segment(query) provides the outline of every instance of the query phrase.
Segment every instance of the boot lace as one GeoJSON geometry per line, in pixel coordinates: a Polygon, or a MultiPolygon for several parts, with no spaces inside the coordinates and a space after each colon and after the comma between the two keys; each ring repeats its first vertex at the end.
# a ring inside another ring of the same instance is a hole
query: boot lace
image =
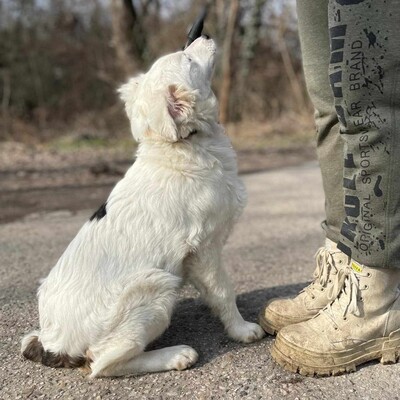
{"type": "MultiPolygon", "coordinates": [[[[338,269],[335,264],[335,260],[333,256],[334,252],[331,251],[322,246],[316,253],[314,257],[316,261],[316,267],[313,274],[313,280],[308,286],[303,289],[300,293],[305,292],[313,298],[315,298],[314,291],[324,289],[328,283],[330,275],[334,270],[337,275],[338,269]]],[[[338,294],[339,290],[338,288],[332,292],[332,287],[328,294],[329,299],[333,299],[338,294]]],[[[335,285],[338,280],[335,279],[335,285]]]]}
{"type": "Polygon", "coordinates": [[[346,267],[338,272],[338,275],[332,288],[332,295],[335,295],[335,300],[329,304],[324,309],[320,310],[327,315],[335,322],[335,313],[337,316],[337,305],[340,308],[342,316],[345,318],[348,313],[352,314],[356,316],[360,316],[360,306],[359,308],[360,291],[366,288],[360,288],[359,277],[367,277],[371,275],[360,272],[355,273],[351,267],[346,267]]]}

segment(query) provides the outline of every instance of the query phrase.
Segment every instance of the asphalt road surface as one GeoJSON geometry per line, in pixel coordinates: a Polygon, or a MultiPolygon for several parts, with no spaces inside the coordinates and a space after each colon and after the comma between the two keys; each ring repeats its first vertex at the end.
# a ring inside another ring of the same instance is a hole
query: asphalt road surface
{"type": "MultiPolygon", "coordinates": [[[[80,370],[52,369],[24,360],[19,353],[21,335],[38,326],[37,302],[35,295],[39,279],[45,276],[84,221],[90,216],[93,210],[83,210],[34,214],[16,222],[0,225],[0,399],[260,399],[398,399],[400,395],[400,365],[382,365],[377,362],[368,363],[355,373],[330,378],[307,378],[284,371],[271,358],[270,353],[273,337],[269,336],[256,344],[244,345],[233,342],[226,336],[220,323],[202,303],[193,288],[184,288],[169,329],[151,348],[181,344],[192,345],[200,354],[198,363],[188,371],[175,371],[123,378],[88,380],[80,370]]],[[[224,261],[237,290],[237,302],[244,317],[254,322],[264,302],[272,297],[296,294],[310,278],[314,267],[313,255],[324,239],[319,224],[323,217],[323,197],[319,172],[316,163],[248,175],[243,177],[249,193],[249,205],[225,247],[224,261]]]]}

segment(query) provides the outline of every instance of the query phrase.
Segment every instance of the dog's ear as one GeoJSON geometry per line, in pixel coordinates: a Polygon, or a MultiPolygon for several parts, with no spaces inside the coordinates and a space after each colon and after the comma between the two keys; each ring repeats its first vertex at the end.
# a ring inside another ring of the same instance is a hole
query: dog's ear
{"type": "Polygon", "coordinates": [[[134,78],[129,79],[129,81],[123,85],[118,89],[118,92],[121,98],[125,104],[125,107],[128,107],[128,105],[132,105],[135,101],[137,97],[138,90],[139,84],[141,80],[143,75],[139,75],[134,78]]]}
{"type": "Polygon", "coordinates": [[[148,129],[148,125],[146,118],[147,107],[142,94],[140,94],[141,88],[141,83],[143,80],[144,74],[139,75],[139,76],[132,78],[118,89],[118,92],[125,105],[125,110],[129,119],[133,136],[138,141],[142,140],[143,135],[148,129]]]}
{"type": "Polygon", "coordinates": [[[167,110],[172,123],[171,128],[174,133],[174,141],[187,137],[190,133],[190,129],[187,123],[190,119],[194,111],[195,99],[195,93],[180,85],[173,84],[168,86],[167,97],[167,110]]]}
{"type": "Polygon", "coordinates": [[[168,111],[170,115],[175,121],[179,121],[184,119],[188,117],[193,109],[194,103],[194,95],[183,87],[176,85],[170,85],[168,88],[168,94],[167,99],[168,107],[168,111]]]}
{"type": "MultiPolygon", "coordinates": [[[[155,92],[147,99],[146,110],[149,115],[146,117],[147,126],[142,135],[156,135],[170,142],[175,142],[188,136],[187,128],[185,124],[193,112],[195,97],[194,93],[179,85],[169,85],[166,91],[160,92],[155,92]]],[[[141,103],[139,99],[138,105],[141,103]]],[[[143,106],[142,111],[143,114],[143,106]]]]}
{"type": "Polygon", "coordinates": [[[175,142],[182,138],[187,137],[188,133],[185,129],[185,122],[191,114],[193,110],[195,99],[194,93],[190,92],[180,85],[169,85],[166,91],[155,90],[150,87],[148,91],[140,84],[143,76],[139,76],[130,80],[119,89],[120,96],[125,103],[125,108],[129,119],[130,119],[132,134],[137,141],[141,141],[146,136],[150,137],[154,135],[159,136],[168,141],[175,142]]]}

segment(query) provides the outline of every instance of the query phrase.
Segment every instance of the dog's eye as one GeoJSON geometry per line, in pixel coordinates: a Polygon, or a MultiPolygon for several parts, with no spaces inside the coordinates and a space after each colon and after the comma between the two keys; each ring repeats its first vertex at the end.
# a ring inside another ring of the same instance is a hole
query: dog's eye
{"type": "Polygon", "coordinates": [[[183,53],[187,61],[191,62],[192,60],[192,58],[190,56],[185,53],[183,53]]]}

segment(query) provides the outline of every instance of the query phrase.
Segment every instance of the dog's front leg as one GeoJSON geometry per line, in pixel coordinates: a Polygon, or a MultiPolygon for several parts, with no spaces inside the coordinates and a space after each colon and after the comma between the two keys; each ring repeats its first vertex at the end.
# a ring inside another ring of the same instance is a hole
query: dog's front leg
{"type": "Polygon", "coordinates": [[[224,325],[230,337],[235,340],[248,343],[261,339],[265,334],[263,330],[258,324],[245,321],[238,310],[236,303],[235,295],[232,284],[221,264],[221,254],[219,249],[212,249],[208,248],[189,257],[186,264],[189,279],[199,291],[204,300],[219,317],[224,325]]]}

